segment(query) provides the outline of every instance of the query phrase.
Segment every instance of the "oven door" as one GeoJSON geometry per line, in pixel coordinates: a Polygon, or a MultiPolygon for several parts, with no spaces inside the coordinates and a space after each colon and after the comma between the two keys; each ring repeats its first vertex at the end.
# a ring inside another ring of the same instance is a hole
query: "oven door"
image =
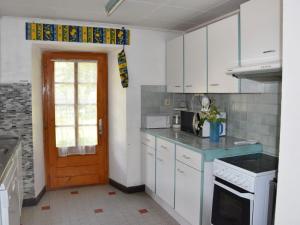
{"type": "Polygon", "coordinates": [[[214,187],[213,204],[211,224],[216,225],[253,225],[252,221],[254,201],[254,195],[244,190],[229,183],[218,178],[214,182],[214,187]]]}

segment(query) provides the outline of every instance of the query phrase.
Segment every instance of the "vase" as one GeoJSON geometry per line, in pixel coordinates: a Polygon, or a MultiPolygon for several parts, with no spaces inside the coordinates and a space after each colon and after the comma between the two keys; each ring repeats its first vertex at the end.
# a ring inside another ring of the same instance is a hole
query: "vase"
{"type": "Polygon", "coordinates": [[[210,141],[216,143],[218,143],[220,138],[220,135],[223,131],[223,124],[219,122],[210,122],[210,141]]]}

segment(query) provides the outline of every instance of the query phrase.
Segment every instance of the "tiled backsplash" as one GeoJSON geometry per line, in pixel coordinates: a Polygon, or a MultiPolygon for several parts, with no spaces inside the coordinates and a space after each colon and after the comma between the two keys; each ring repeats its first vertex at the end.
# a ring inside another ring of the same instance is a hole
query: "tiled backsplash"
{"type": "Polygon", "coordinates": [[[24,192],[24,199],[34,198],[34,187],[33,164],[33,154],[32,131],[32,113],[31,90],[31,84],[0,84],[0,134],[11,134],[20,136],[22,139],[22,157],[24,192]]]}
{"type": "MultiPolygon", "coordinates": [[[[225,111],[227,114],[227,135],[247,139],[254,139],[263,144],[265,152],[274,155],[278,155],[280,127],[280,117],[281,99],[280,82],[275,84],[265,85],[265,93],[257,94],[208,94],[207,96],[215,100],[217,105],[221,111],[225,111]]],[[[144,115],[152,113],[168,113],[173,114],[173,108],[178,106],[184,102],[187,106],[189,110],[199,111],[201,98],[197,96],[193,98],[193,108],[191,103],[193,94],[178,94],[166,93],[166,86],[141,86],[142,96],[142,122],[144,115]]],[[[143,121],[141,126],[144,127],[143,121]]]]}

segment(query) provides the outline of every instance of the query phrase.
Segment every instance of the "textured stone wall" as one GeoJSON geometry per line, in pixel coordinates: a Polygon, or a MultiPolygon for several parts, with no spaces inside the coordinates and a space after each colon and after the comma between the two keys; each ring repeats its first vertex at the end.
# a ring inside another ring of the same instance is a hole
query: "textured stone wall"
{"type": "Polygon", "coordinates": [[[32,111],[31,84],[18,84],[15,83],[11,84],[0,84],[0,134],[12,134],[20,136],[22,139],[23,151],[22,153],[23,159],[22,163],[23,167],[24,197],[26,199],[34,197],[34,185],[33,162],[33,154],[32,131],[32,111]]]}

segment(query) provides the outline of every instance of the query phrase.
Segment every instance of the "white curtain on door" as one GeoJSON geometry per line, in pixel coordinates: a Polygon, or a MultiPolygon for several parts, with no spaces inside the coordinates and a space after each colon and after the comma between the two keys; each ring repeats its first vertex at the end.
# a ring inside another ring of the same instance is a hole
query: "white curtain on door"
{"type": "Polygon", "coordinates": [[[58,148],[58,153],[60,157],[64,157],[72,155],[80,155],[95,154],[96,152],[96,146],[79,146],[77,147],[66,147],[58,148]]]}
{"type": "Polygon", "coordinates": [[[96,154],[96,146],[98,143],[97,116],[97,62],[85,61],[79,61],[69,62],[58,61],[54,63],[55,79],[55,126],[56,148],[57,146],[59,156],[63,157],[71,155],[77,155],[96,154]]]}

